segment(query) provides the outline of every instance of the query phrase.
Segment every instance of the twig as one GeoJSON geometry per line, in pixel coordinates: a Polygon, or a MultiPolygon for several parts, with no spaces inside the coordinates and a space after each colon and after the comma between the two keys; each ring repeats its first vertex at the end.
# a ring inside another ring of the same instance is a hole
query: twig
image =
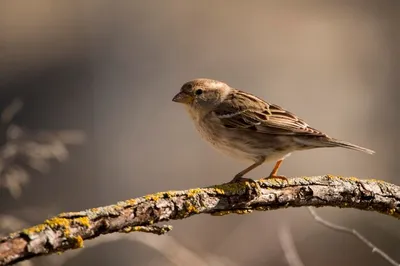
{"type": "Polygon", "coordinates": [[[14,198],[18,198],[21,194],[23,185],[29,181],[29,170],[33,169],[43,173],[48,171],[50,167],[50,160],[55,159],[61,162],[68,158],[69,153],[66,145],[78,145],[83,143],[85,139],[85,133],[79,130],[42,131],[34,131],[15,125],[12,120],[15,116],[23,108],[23,102],[19,99],[14,99],[0,114],[0,189],[4,187],[8,190],[14,198]]]}
{"type": "Polygon", "coordinates": [[[321,224],[333,230],[353,235],[366,245],[371,248],[373,253],[377,253],[378,254],[384,259],[394,266],[400,266],[400,264],[393,259],[387,254],[372,243],[356,230],[338,225],[330,222],[320,217],[312,207],[308,207],[308,209],[311,214],[316,221],[321,224]]]}
{"type": "Polygon", "coordinates": [[[279,240],[287,262],[289,266],[304,266],[304,265],[298,253],[295,245],[293,239],[292,235],[289,228],[285,226],[286,227],[281,227],[278,234],[279,240]]]}
{"type": "Polygon", "coordinates": [[[17,98],[15,98],[2,112],[0,116],[1,119],[0,120],[2,124],[7,124],[11,122],[16,114],[22,109],[23,105],[23,103],[21,99],[17,98]]]}
{"type": "MultiPolygon", "coordinates": [[[[83,241],[107,234],[129,230],[138,226],[143,231],[145,227],[152,225],[156,223],[187,218],[194,215],[203,213],[218,216],[230,214],[247,214],[253,211],[265,211],[292,207],[313,206],[317,207],[328,206],[374,211],[400,219],[400,187],[378,180],[363,180],[331,176],[310,177],[294,178],[288,182],[272,179],[254,184],[244,183],[225,184],[216,186],[179,191],[161,192],[130,200],[122,201],[114,205],[96,208],[78,212],[64,213],[47,220],[42,224],[14,233],[0,240],[0,265],[8,265],[34,257],[83,247],[83,241]]],[[[160,232],[153,228],[148,231],[160,232]]]]}

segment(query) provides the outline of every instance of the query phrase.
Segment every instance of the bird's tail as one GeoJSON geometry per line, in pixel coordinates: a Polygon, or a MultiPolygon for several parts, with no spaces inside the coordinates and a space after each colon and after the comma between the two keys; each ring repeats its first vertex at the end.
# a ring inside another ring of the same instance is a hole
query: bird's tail
{"type": "Polygon", "coordinates": [[[357,145],[344,141],[331,138],[330,138],[326,140],[326,142],[327,146],[332,147],[341,147],[354,150],[363,152],[371,155],[375,153],[375,151],[357,145]]]}

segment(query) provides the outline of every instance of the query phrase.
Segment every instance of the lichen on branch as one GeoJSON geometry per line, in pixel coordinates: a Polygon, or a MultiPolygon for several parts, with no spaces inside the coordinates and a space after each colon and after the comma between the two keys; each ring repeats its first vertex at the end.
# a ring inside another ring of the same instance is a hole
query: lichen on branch
{"type": "Polygon", "coordinates": [[[185,190],[160,192],[142,197],[119,202],[117,204],[76,212],[62,213],[57,216],[47,220],[43,223],[11,234],[4,238],[0,239],[0,265],[10,265],[33,257],[55,253],[83,247],[84,241],[104,234],[115,233],[145,232],[159,234],[163,234],[173,229],[167,225],[155,225],[158,223],[186,218],[198,214],[211,214],[216,216],[232,214],[246,214],[256,211],[264,211],[292,207],[312,206],[317,207],[322,207],[326,206],[374,211],[400,219],[400,187],[380,180],[364,180],[327,175],[325,176],[291,178],[288,182],[276,179],[272,179],[264,181],[216,185],[210,187],[185,190]]]}

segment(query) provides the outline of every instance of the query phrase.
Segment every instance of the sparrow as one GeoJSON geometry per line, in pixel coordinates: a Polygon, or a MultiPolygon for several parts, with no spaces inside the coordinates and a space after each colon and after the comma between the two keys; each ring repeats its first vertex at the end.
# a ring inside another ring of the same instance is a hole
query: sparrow
{"type": "Polygon", "coordinates": [[[230,156],[238,159],[252,162],[252,164],[234,176],[230,182],[238,182],[249,179],[243,176],[264,163],[270,161],[276,161],[275,165],[269,176],[261,179],[277,178],[287,180],[285,176],[278,175],[278,170],[285,158],[295,151],[329,147],[340,147],[363,152],[369,154],[374,154],[372,150],[344,141],[333,138],[318,130],[309,126],[303,119],[277,105],[269,103],[258,97],[246,92],[231,87],[226,83],[211,79],[201,78],[185,82],[179,92],[173,97],[172,101],[184,104],[200,135],[216,149],[230,156]]]}

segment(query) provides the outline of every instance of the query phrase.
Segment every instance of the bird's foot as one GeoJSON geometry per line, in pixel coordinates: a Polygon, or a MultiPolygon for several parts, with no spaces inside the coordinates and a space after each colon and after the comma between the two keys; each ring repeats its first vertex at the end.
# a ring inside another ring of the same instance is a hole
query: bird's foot
{"type": "Polygon", "coordinates": [[[227,183],[231,184],[234,183],[246,182],[253,183],[257,181],[254,180],[249,178],[245,178],[241,175],[235,175],[235,176],[232,180],[227,183]]]}

